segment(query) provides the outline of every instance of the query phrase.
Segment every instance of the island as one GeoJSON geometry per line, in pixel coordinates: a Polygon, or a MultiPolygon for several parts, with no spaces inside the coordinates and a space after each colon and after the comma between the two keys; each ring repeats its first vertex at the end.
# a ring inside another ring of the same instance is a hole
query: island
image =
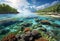
{"type": "Polygon", "coordinates": [[[18,10],[8,5],[3,3],[4,4],[0,4],[0,14],[13,14],[11,13],[16,14],[20,12],[16,11],[18,10]]]}

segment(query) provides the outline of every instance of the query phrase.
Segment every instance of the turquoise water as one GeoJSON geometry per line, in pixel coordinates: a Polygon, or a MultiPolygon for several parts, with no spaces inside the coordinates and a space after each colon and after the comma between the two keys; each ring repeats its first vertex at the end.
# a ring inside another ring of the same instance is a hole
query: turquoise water
{"type": "Polygon", "coordinates": [[[0,14],[0,20],[8,18],[11,18],[16,16],[16,14],[0,14]]]}
{"type": "MultiPolygon", "coordinates": [[[[13,32],[13,33],[18,31],[19,29],[20,31],[21,25],[22,24],[28,23],[32,23],[33,24],[29,27],[31,27],[35,25],[39,24],[39,22],[36,22],[35,19],[42,20],[47,20],[53,24],[56,24],[60,26],[60,19],[47,17],[41,16],[37,16],[39,17],[35,17],[25,18],[17,18],[17,20],[13,22],[3,23],[5,24],[0,25],[0,39],[7,35],[8,34],[12,32],[13,32]],[[5,32],[5,33],[4,34],[4,32],[5,32]]],[[[50,25],[43,25],[42,23],[42,27],[46,28],[48,31],[55,30],[56,30],[60,31],[60,28],[58,27],[57,27],[50,25]]],[[[16,15],[13,14],[12,16],[8,15],[0,15],[1,18],[0,19],[1,21],[2,17],[3,19],[8,18],[10,18],[16,15]],[[5,18],[3,18],[4,16],[5,18]]]]}

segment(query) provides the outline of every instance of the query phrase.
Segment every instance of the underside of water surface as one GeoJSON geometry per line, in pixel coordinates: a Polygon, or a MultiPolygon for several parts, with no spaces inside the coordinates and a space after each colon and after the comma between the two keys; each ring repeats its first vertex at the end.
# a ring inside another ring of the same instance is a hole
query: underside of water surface
{"type": "Polygon", "coordinates": [[[45,28],[50,34],[50,36],[56,38],[57,41],[60,39],[59,35],[60,37],[60,18],[47,17],[37,16],[39,17],[34,17],[22,18],[18,18],[14,21],[10,20],[12,21],[5,22],[1,24],[0,25],[0,39],[1,39],[6,36],[12,33],[17,34],[21,29],[22,31],[23,26],[24,28],[28,27],[32,29],[34,29],[45,28]],[[43,21],[43,22],[42,23],[42,21],[43,21]],[[44,21],[45,21],[45,22],[44,23],[44,21]]]}

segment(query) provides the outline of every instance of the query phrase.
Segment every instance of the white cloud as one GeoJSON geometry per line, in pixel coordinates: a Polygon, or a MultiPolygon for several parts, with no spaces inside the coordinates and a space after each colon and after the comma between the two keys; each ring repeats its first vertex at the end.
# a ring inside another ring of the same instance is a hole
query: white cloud
{"type": "Polygon", "coordinates": [[[51,3],[51,6],[59,2],[60,1],[55,1],[51,3]]]}
{"type": "Polygon", "coordinates": [[[35,7],[37,11],[38,10],[43,9],[53,5],[59,2],[60,1],[53,1],[55,2],[50,3],[52,4],[48,3],[35,7]]]}
{"type": "Polygon", "coordinates": [[[37,6],[36,8],[37,10],[46,8],[47,7],[51,4],[47,3],[40,6],[37,6]]]}

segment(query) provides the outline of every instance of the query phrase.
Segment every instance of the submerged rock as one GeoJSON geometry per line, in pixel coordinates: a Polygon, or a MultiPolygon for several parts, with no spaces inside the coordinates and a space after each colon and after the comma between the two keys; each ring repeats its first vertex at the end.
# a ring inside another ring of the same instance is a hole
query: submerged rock
{"type": "Polygon", "coordinates": [[[39,23],[38,27],[42,27],[41,23],[40,25],[39,23]]]}
{"type": "Polygon", "coordinates": [[[18,41],[14,34],[11,34],[7,36],[2,39],[2,41],[18,41]]]}
{"type": "Polygon", "coordinates": [[[24,32],[30,31],[30,28],[26,28],[25,27],[24,32]]]}
{"type": "Polygon", "coordinates": [[[40,38],[36,40],[34,41],[48,41],[48,40],[44,38],[40,38]]]}
{"type": "Polygon", "coordinates": [[[39,30],[46,32],[47,32],[47,29],[45,28],[40,28],[39,30]]]}
{"type": "Polygon", "coordinates": [[[41,21],[39,19],[35,19],[36,23],[37,22],[41,21]]]}
{"type": "Polygon", "coordinates": [[[39,33],[38,30],[34,30],[36,29],[32,30],[32,35],[35,35],[39,33]]]}
{"type": "Polygon", "coordinates": [[[0,30],[6,28],[4,26],[0,26],[0,30]]]}
{"type": "Polygon", "coordinates": [[[24,35],[22,34],[24,36],[22,36],[25,41],[31,41],[32,40],[31,36],[32,37],[31,33],[30,28],[25,28],[24,30],[25,34],[24,35]]]}
{"type": "Polygon", "coordinates": [[[23,20],[18,21],[21,22],[23,22],[23,20]]]}
{"type": "Polygon", "coordinates": [[[58,24],[54,24],[53,22],[52,26],[59,28],[60,28],[60,25],[58,24]]]}
{"type": "Polygon", "coordinates": [[[42,19],[35,18],[35,21],[38,22],[42,20],[42,19]]]}
{"type": "Polygon", "coordinates": [[[32,33],[32,37],[33,37],[32,41],[35,41],[35,39],[40,39],[38,38],[42,37],[40,33],[39,34],[38,30],[33,30],[32,33]]]}
{"type": "Polygon", "coordinates": [[[60,28],[60,25],[56,25],[54,26],[60,28]]]}
{"type": "Polygon", "coordinates": [[[22,24],[24,27],[28,27],[32,25],[32,23],[26,23],[22,24]]]}
{"type": "Polygon", "coordinates": [[[29,41],[33,39],[29,39],[33,36],[31,36],[31,32],[30,31],[26,31],[28,32],[25,32],[25,35],[24,39],[25,41],[29,41]]]}
{"type": "Polygon", "coordinates": [[[0,35],[2,35],[6,34],[11,30],[6,30],[4,29],[0,31],[0,35]]]}
{"type": "Polygon", "coordinates": [[[17,34],[16,37],[19,41],[21,38],[20,34],[17,34]]]}
{"type": "Polygon", "coordinates": [[[20,27],[21,31],[24,31],[25,27],[23,26],[20,27]]]}
{"type": "Polygon", "coordinates": [[[39,22],[41,22],[41,24],[47,25],[51,25],[51,23],[47,20],[43,20],[39,22]]]}
{"type": "Polygon", "coordinates": [[[39,30],[35,30],[35,29],[31,32],[29,28],[26,28],[25,33],[24,37],[25,36],[24,40],[27,41],[35,41],[35,39],[37,39],[41,37],[42,37],[38,31],[39,30]]]}

